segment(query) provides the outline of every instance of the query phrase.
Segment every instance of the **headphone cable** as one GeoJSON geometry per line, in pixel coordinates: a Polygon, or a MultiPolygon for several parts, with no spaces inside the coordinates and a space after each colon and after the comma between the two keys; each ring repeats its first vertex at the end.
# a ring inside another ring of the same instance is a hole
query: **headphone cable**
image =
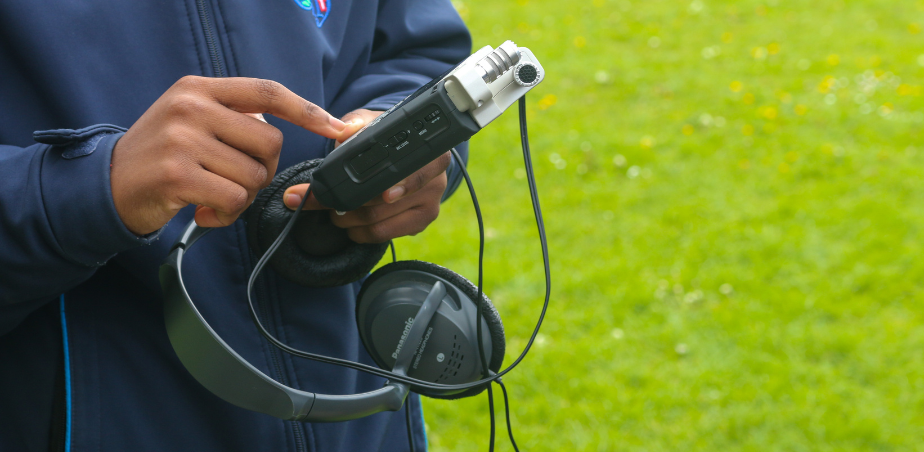
{"type": "Polygon", "coordinates": [[[448,385],[429,382],[393,373],[375,366],[368,365],[344,359],[326,356],[295,349],[280,341],[264,327],[257,313],[252,295],[254,283],[265,265],[289,234],[307,200],[311,195],[311,185],[280,234],[256,263],[248,281],[247,296],[252,321],[262,336],[279,349],[294,356],[353,369],[425,389],[451,391],[470,389],[498,379],[512,370],[523,360],[530,350],[539,332],[548,308],[551,292],[551,279],[547,240],[539,202],[529,148],[526,121],[525,95],[519,99],[519,106],[521,141],[532,203],[541,245],[545,277],[545,292],[544,299],[537,322],[522,352],[510,365],[493,375],[470,383],[448,385]]]}
{"type": "MultiPolygon", "coordinates": [[[[482,333],[482,320],[484,303],[483,288],[483,267],[485,236],[483,216],[470,176],[458,151],[452,147],[451,152],[461,171],[470,193],[476,215],[479,233],[478,277],[477,281],[476,310],[476,333],[478,353],[483,372],[482,376],[487,376],[493,373],[490,369],[485,354],[482,333]]],[[[495,436],[495,419],[492,387],[489,381],[487,391],[490,422],[489,452],[494,452],[495,436]]]]}
{"type": "Polygon", "coordinates": [[[510,415],[510,405],[507,391],[502,379],[498,379],[494,381],[501,387],[503,393],[505,408],[506,421],[509,438],[513,447],[516,452],[520,452],[514,438],[512,430],[510,415]]]}
{"type": "Polygon", "coordinates": [[[494,400],[493,395],[493,391],[489,382],[488,384],[487,390],[487,394],[489,405],[490,426],[489,447],[489,452],[494,452],[496,431],[495,423],[494,400]]]}

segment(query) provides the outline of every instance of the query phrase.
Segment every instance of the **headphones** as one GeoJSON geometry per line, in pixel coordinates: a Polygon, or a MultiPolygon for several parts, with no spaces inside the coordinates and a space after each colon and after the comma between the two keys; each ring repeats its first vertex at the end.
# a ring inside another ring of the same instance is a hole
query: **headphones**
{"type": "MultiPolygon", "coordinates": [[[[219,397],[237,406],[288,420],[323,422],[350,420],[387,410],[400,410],[409,390],[434,398],[453,399],[480,394],[490,382],[458,388],[500,370],[505,352],[504,329],[499,315],[488,297],[482,293],[481,333],[489,372],[484,372],[478,357],[477,287],[461,275],[435,264],[416,260],[393,262],[378,269],[366,279],[357,297],[356,320],[362,343],[376,364],[397,374],[423,381],[456,386],[443,389],[394,381],[379,390],[353,395],[331,395],[311,393],[286,386],[270,378],[239,355],[211,328],[188,294],[182,275],[183,258],[196,242],[212,229],[197,226],[193,220],[183,231],[160,270],[160,279],[165,295],[165,317],[169,339],[182,363],[197,381],[219,397]]],[[[366,275],[385,253],[389,244],[361,245],[348,240],[331,253],[340,229],[330,224],[328,211],[301,211],[293,230],[324,238],[325,249],[304,245],[288,233],[278,252],[269,262],[286,277],[305,286],[330,286],[353,282],[366,275]]],[[[255,252],[264,253],[292,215],[282,203],[281,193],[290,186],[306,182],[321,160],[313,160],[298,164],[279,174],[260,194],[245,214],[248,236],[255,252]]]]}

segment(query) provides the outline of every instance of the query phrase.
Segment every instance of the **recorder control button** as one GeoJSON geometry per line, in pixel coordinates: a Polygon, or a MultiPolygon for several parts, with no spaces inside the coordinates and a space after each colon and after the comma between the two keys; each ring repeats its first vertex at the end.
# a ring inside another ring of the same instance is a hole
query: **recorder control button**
{"type": "Polygon", "coordinates": [[[361,174],[368,170],[389,156],[389,152],[384,149],[379,147],[375,147],[364,152],[356,156],[350,161],[350,165],[356,173],[361,174]]]}
{"type": "Polygon", "coordinates": [[[400,132],[393,137],[394,138],[398,141],[396,142],[401,142],[407,139],[408,133],[403,131],[401,132],[400,132]]]}
{"type": "Polygon", "coordinates": [[[423,122],[418,120],[419,121],[415,121],[413,125],[414,129],[419,131],[423,129],[424,127],[424,126],[423,122]]]}

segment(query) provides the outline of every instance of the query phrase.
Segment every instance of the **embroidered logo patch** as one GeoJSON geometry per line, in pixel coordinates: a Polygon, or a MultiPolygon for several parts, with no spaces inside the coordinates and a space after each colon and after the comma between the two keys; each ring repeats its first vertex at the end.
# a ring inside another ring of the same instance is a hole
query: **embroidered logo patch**
{"type": "Polygon", "coordinates": [[[297,5],[303,9],[311,12],[315,19],[316,23],[319,28],[323,25],[329,14],[330,10],[330,6],[329,4],[331,0],[294,0],[297,5]]]}

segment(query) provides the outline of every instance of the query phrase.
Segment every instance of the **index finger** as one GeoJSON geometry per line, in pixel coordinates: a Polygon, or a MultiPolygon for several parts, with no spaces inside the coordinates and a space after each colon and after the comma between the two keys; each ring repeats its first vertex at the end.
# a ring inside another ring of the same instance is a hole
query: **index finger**
{"type": "Polygon", "coordinates": [[[205,79],[204,87],[206,92],[219,103],[233,110],[244,113],[268,113],[320,135],[330,138],[338,138],[346,126],[343,122],[331,115],[321,107],[297,95],[278,82],[262,79],[236,77],[235,78],[205,79]]]}

